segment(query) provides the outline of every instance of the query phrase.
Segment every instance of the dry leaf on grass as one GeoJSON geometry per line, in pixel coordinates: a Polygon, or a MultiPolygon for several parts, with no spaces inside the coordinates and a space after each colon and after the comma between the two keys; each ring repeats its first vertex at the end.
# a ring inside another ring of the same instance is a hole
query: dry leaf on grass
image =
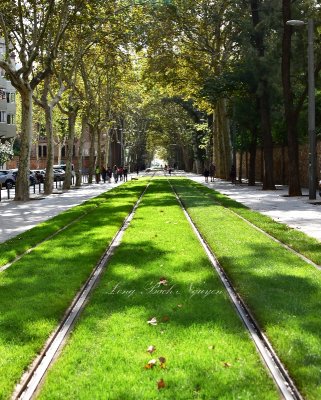
{"type": "Polygon", "coordinates": [[[166,286],[168,282],[166,278],[162,277],[161,277],[159,281],[159,285],[163,285],[166,286]]]}
{"type": "Polygon", "coordinates": [[[161,320],[163,322],[167,322],[171,319],[167,316],[163,316],[161,320]]]}
{"type": "Polygon", "coordinates": [[[147,353],[148,351],[151,355],[156,349],[156,347],[152,345],[150,345],[147,350],[147,353]]]}
{"type": "Polygon", "coordinates": [[[151,319],[147,321],[147,323],[154,326],[157,325],[157,321],[156,317],[155,317],[151,318],[151,319]]]}
{"type": "Polygon", "coordinates": [[[165,386],[165,383],[163,379],[161,379],[157,382],[157,386],[158,390],[161,389],[165,388],[166,384],[165,386]]]}
{"type": "Polygon", "coordinates": [[[224,362],[224,367],[227,368],[231,367],[231,364],[228,362],[224,362]]]}
{"type": "Polygon", "coordinates": [[[144,368],[147,369],[152,369],[155,365],[156,367],[157,361],[156,359],[155,359],[150,360],[147,364],[146,364],[144,368]]]}

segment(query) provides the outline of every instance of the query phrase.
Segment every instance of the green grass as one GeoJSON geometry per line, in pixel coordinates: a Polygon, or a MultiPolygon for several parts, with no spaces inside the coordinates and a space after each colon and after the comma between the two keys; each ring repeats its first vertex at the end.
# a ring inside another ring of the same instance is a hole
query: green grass
{"type": "Polygon", "coordinates": [[[110,263],[99,285],[94,293],[62,354],[51,370],[39,397],[41,399],[112,399],[116,400],[157,399],[260,399],[264,392],[264,399],[278,399],[279,396],[254,347],[203,251],[165,180],[154,180],[146,194],[110,263]],[[159,364],[152,369],[144,369],[148,360],[166,357],[166,368],[162,369],[159,364]],[[146,351],[151,344],[157,348],[152,356],[146,351]],[[155,327],[146,322],[155,316],[158,322],[155,327]],[[167,286],[159,286],[159,280],[164,277],[168,280],[167,286]],[[157,390],[157,381],[164,380],[165,388],[157,390]]]}
{"type": "Polygon", "coordinates": [[[10,268],[0,274],[1,301],[0,306],[0,399],[9,399],[15,385],[20,379],[24,370],[31,362],[43,346],[46,340],[61,318],[78,290],[85,281],[128,214],[145,186],[147,181],[139,181],[134,183],[130,182],[93,200],[92,204],[99,203],[99,205],[77,222],[58,234],[53,238],[40,245],[30,253],[24,256],[10,268]]]}
{"type": "Polygon", "coordinates": [[[252,210],[240,203],[218,192],[193,182],[188,184],[198,189],[199,192],[206,196],[214,202],[218,202],[223,206],[233,211],[238,214],[283,243],[287,245],[311,260],[318,265],[321,265],[321,243],[316,239],[310,237],[305,234],[286,225],[275,221],[269,217],[252,210]]]}
{"type": "MultiPolygon", "coordinates": [[[[74,221],[82,217],[96,208],[109,198],[106,194],[102,194],[68,210],[63,212],[52,218],[44,222],[39,224],[33,228],[22,233],[0,244],[0,267],[14,260],[18,256],[24,253],[57,232],[58,231],[74,221]]],[[[108,196],[112,196],[113,190],[112,190],[108,196]]]]}
{"type": "MultiPolygon", "coordinates": [[[[308,399],[321,399],[321,322],[320,315],[321,293],[321,273],[315,268],[253,228],[233,214],[226,208],[214,202],[212,196],[206,196],[207,192],[203,190],[201,185],[194,185],[183,179],[174,181],[175,186],[194,221],[213,250],[239,292],[268,336],[281,359],[284,363],[304,396],[308,399]]],[[[228,205],[226,200],[223,205],[228,205]]]]}

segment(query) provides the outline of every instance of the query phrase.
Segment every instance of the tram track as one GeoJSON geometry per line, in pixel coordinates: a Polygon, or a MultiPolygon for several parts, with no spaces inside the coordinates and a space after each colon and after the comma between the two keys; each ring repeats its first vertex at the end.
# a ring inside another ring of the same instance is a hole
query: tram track
{"type": "Polygon", "coordinates": [[[231,301],[244,325],[248,331],[264,363],[271,375],[284,400],[303,400],[302,396],[277,355],[269,341],[260,328],[246,305],[233,286],[230,280],[211,249],[194,223],[175,189],[169,181],[168,182],[177,200],[193,230],[204,250],[214,269],[218,275],[228,294],[231,301]]]}
{"type": "Polygon", "coordinates": [[[88,299],[91,293],[98,283],[106,267],[109,260],[112,256],[116,248],[120,245],[122,238],[132,219],[150,183],[148,183],[137,201],[134,205],[132,210],[125,219],[121,227],[116,234],[100,259],[94,268],[87,280],[74,298],[70,306],[67,310],[60,324],[52,334],[37,358],[34,361],[17,386],[12,396],[12,400],[28,400],[33,399],[48,369],[54,360],[57,354],[62,348],[72,328],[78,319],[85,306],[88,299]]]}
{"type": "Polygon", "coordinates": [[[59,229],[57,231],[50,235],[46,237],[35,245],[31,247],[21,254],[19,256],[15,257],[15,259],[8,263],[0,267],[0,273],[6,270],[11,267],[14,263],[18,261],[26,255],[30,253],[38,247],[44,243],[50,240],[77,222],[78,222],[83,218],[89,214],[95,209],[99,206],[95,206],[93,209],[84,213],[70,222],[66,225],[59,229]]]}

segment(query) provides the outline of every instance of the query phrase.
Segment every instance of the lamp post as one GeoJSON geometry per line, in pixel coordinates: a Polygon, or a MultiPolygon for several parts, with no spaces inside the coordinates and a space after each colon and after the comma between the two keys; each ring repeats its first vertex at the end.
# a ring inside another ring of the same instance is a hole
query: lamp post
{"type": "Polygon", "coordinates": [[[317,161],[316,152],[316,144],[315,121],[315,89],[314,66],[314,24],[313,19],[308,19],[307,23],[303,21],[299,20],[290,20],[286,22],[287,25],[296,26],[302,26],[307,24],[308,28],[308,127],[309,149],[309,200],[316,200],[316,165],[317,161]]]}

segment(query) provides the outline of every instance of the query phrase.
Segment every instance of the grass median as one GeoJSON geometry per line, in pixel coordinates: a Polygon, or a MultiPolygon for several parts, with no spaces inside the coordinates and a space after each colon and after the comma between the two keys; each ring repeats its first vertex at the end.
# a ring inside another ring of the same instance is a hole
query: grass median
{"type": "Polygon", "coordinates": [[[41,244],[30,253],[25,255],[10,268],[0,274],[1,299],[0,306],[0,399],[9,399],[14,387],[14,384],[18,382],[24,370],[31,362],[43,346],[45,341],[56,326],[75,295],[87,278],[108,245],[120,227],[146,185],[146,180],[126,184],[92,201],[100,205],[94,209],[77,222],[51,239],[41,244]]]}
{"type": "Polygon", "coordinates": [[[212,196],[205,196],[202,186],[182,179],[174,181],[175,187],[194,221],[204,237],[214,252],[240,294],[248,305],[262,328],[268,336],[281,359],[286,366],[305,398],[310,399],[321,399],[321,322],[320,315],[321,293],[321,273],[315,268],[284,248],[280,245],[256,230],[220,204],[214,202],[212,196]]]}
{"type": "Polygon", "coordinates": [[[0,267],[14,260],[18,256],[19,256],[48,238],[69,224],[77,220],[92,211],[99,206],[111,196],[113,196],[113,189],[108,196],[104,193],[96,197],[86,201],[81,204],[63,212],[52,218],[39,224],[32,228],[4,242],[0,243],[0,267]]]}
{"type": "Polygon", "coordinates": [[[318,265],[321,265],[321,243],[316,239],[310,237],[304,233],[290,227],[285,224],[279,223],[273,220],[273,219],[258,212],[250,209],[242,204],[216,191],[193,182],[188,185],[190,185],[196,188],[199,192],[218,203],[239,215],[280,241],[311,260],[318,265]]]}
{"type": "Polygon", "coordinates": [[[249,399],[260,398],[264,392],[264,399],[278,399],[279,395],[233,307],[177,202],[166,180],[160,179],[152,182],[101,281],[88,304],[67,345],[51,370],[39,396],[40,399],[134,399],[249,399]]]}

